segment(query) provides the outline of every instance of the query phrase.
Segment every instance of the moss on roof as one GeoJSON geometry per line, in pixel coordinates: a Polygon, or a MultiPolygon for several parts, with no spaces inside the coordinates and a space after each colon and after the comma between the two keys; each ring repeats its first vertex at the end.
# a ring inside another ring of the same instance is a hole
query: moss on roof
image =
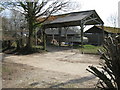
{"type": "MultiPolygon", "coordinates": [[[[120,33],[120,28],[112,27],[104,26],[104,30],[110,33],[120,33]]],[[[102,28],[101,26],[97,26],[97,27],[102,28]]]]}

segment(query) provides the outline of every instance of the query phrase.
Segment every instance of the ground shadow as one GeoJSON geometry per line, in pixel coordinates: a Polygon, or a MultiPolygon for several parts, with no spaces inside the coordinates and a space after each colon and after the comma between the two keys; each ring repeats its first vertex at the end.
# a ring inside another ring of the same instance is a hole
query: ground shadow
{"type": "Polygon", "coordinates": [[[71,46],[58,46],[52,45],[48,45],[46,48],[47,51],[50,52],[58,52],[60,51],[71,50],[75,48],[71,46]]]}
{"type": "Polygon", "coordinates": [[[66,84],[71,84],[82,83],[93,79],[96,78],[94,75],[89,75],[91,76],[88,76],[76,79],[70,80],[64,83],[60,83],[56,85],[51,86],[48,88],[59,88],[61,86],[68,85],[66,84]]]}

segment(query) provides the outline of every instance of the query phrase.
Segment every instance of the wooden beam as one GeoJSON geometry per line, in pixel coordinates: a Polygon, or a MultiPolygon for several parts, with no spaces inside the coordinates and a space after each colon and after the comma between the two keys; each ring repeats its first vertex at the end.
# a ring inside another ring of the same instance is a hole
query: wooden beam
{"type": "Polygon", "coordinates": [[[58,32],[59,30],[59,46],[61,46],[61,30],[63,29],[59,28],[58,32]]]}
{"type": "Polygon", "coordinates": [[[103,36],[102,45],[104,42],[105,35],[104,30],[104,24],[100,25],[102,26],[103,34],[103,36]]]}
{"type": "Polygon", "coordinates": [[[82,21],[80,22],[81,32],[81,53],[83,54],[84,53],[83,50],[83,43],[84,31],[83,33],[84,30],[83,25],[84,27],[84,22],[82,21]]]}

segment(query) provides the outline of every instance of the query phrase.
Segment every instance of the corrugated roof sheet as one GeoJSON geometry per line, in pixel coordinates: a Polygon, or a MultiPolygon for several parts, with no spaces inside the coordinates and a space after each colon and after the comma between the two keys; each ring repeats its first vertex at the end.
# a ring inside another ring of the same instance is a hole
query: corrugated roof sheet
{"type": "MultiPolygon", "coordinates": [[[[85,25],[89,25],[102,24],[104,23],[96,12],[95,10],[90,10],[88,11],[74,12],[60,15],[52,16],[48,18],[49,19],[44,22],[44,27],[47,28],[61,27],[74,26],[80,26],[80,22],[81,20],[85,20],[85,19],[90,21],[86,23],[85,24],[85,25]],[[92,18],[89,18],[90,16],[96,18],[95,20],[91,20],[90,19],[92,18]]],[[[41,21],[45,18],[40,19],[42,18],[38,19],[38,21],[41,21]]]]}
{"type": "Polygon", "coordinates": [[[80,13],[76,12],[78,13],[73,13],[67,14],[63,17],[60,17],[50,22],[51,23],[61,23],[68,22],[81,20],[91,14],[91,12],[86,12],[80,13]]]}

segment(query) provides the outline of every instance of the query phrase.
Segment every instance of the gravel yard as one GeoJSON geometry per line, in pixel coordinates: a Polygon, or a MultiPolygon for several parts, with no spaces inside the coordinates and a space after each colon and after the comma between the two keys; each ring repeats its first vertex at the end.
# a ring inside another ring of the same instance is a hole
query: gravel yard
{"type": "Polygon", "coordinates": [[[60,49],[62,48],[56,49],[51,49],[51,48],[47,50],[50,52],[42,53],[43,54],[37,53],[29,55],[4,55],[5,57],[4,59],[2,68],[4,71],[2,74],[2,82],[3,88],[26,88],[94,88],[97,81],[97,78],[90,73],[86,71],[86,67],[87,69],[89,65],[98,65],[100,60],[98,55],[81,54],[78,50],[70,49],[64,49],[66,48],[60,49]]]}

